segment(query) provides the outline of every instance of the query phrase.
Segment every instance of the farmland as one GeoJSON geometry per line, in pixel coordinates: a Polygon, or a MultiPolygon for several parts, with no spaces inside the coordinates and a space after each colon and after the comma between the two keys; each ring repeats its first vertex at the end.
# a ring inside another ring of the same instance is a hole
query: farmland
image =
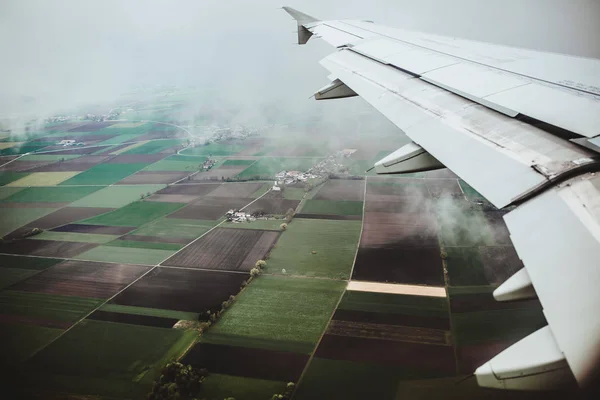
{"type": "MultiPolygon", "coordinates": [[[[197,398],[267,399],[284,391],[288,380],[298,384],[294,398],[410,398],[430,381],[447,389],[451,380],[470,373],[488,359],[546,323],[538,301],[497,303],[490,293],[522,266],[502,218],[507,210],[497,210],[451,172],[445,170],[382,178],[363,172],[389,151],[380,152],[381,137],[394,148],[403,140],[374,128],[368,142],[345,127],[339,141],[328,142],[318,124],[278,122],[241,139],[209,137],[214,126],[209,107],[196,116],[184,107],[187,94],[152,95],[151,100],[133,101],[146,92],[134,92],[118,121],[74,121],[50,124],[21,138],[2,133],[0,149],[0,235],[0,350],[22,398],[70,397],[145,398],[164,363],[175,359],[210,371],[197,398]],[[274,186],[275,174],[283,170],[303,172],[342,148],[358,150],[349,157],[335,157],[360,177],[315,179],[274,186]],[[224,215],[230,209],[275,216],[242,223],[226,222],[224,215]],[[85,145],[61,146],[60,140],[82,141],[85,145]],[[208,168],[202,165],[209,157],[217,163],[208,168]],[[37,152],[16,158],[25,151],[37,152]]],[[[467,398],[480,398],[484,392],[470,386],[467,398]]],[[[190,88],[190,97],[205,93],[190,88]]]]}

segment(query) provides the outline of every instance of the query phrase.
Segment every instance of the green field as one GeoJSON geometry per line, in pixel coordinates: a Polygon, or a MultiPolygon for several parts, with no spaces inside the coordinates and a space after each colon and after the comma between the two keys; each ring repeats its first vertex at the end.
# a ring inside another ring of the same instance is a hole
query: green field
{"type": "Polygon", "coordinates": [[[171,243],[149,242],[144,241],[122,240],[115,240],[106,244],[106,246],[119,247],[133,248],[142,249],[148,249],[165,250],[176,251],[182,248],[184,246],[181,244],[171,243]]]}
{"type": "Polygon", "coordinates": [[[174,155],[167,158],[160,160],[157,162],[146,167],[144,170],[149,171],[193,171],[198,170],[200,165],[206,160],[206,157],[186,156],[174,155]]]}
{"type": "Polygon", "coordinates": [[[16,181],[30,174],[31,173],[25,172],[24,172],[2,171],[0,171],[0,186],[6,185],[14,181],[16,181]]]}
{"type": "Polygon", "coordinates": [[[18,186],[22,187],[41,186],[52,186],[57,185],[79,174],[79,171],[70,171],[66,172],[35,172],[28,175],[18,180],[12,182],[7,185],[9,186],[18,186]]]}
{"type": "Polygon", "coordinates": [[[270,276],[265,275],[256,279],[243,291],[217,324],[211,327],[200,339],[204,342],[305,353],[312,352],[324,329],[347,282],[327,280],[270,276]]]}
{"type": "Polygon", "coordinates": [[[104,245],[96,247],[73,258],[77,259],[106,262],[125,263],[152,265],[156,265],[176,252],[171,250],[162,250],[143,248],[120,247],[104,245]]]}
{"type": "Polygon", "coordinates": [[[0,324],[0,340],[2,352],[2,357],[0,357],[0,368],[5,367],[14,366],[21,363],[29,358],[41,348],[60,335],[63,331],[59,329],[26,325],[18,324],[0,324]]]}
{"type": "Polygon", "coordinates": [[[167,362],[178,357],[194,340],[196,336],[195,332],[150,327],[90,320],[82,322],[38,353],[28,362],[28,368],[33,372],[40,372],[39,381],[45,387],[60,389],[82,394],[112,396],[126,398],[141,398],[149,391],[151,382],[156,379],[161,367],[167,362]],[[50,370],[52,374],[43,378],[50,370]]]}
{"type": "Polygon", "coordinates": [[[94,166],[70,179],[67,180],[61,183],[61,185],[110,185],[115,183],[130,175],[131,175],[145,167],[148,164],[142,163],[133,163],[129,164],[99,164],[94,166]]]}
{"type": "Polygon", "coordinates": [[[47,154],[35,154],[23,156],[18,160],[23,161],[51,161],[68,160],[78,158],[82,156],[74,154],[73,155],[63,154],[55,154],[49,153],[47,154]]]}
{"type": "Polygon", "coordinates": [[[134,142],[139,136],[143,134],[144,133],[125,133],[108,139],[104,141],[99,143],[99,144],[104,145],[116,145],[127,142],[134,142]]]}
{"type": "Polygon", "coordinates": [[[37,271],[29,269],[7,268],[0,268],[0,290],[8,287],[37,273],[37,271]]]}
{"type": "Polygon", "coordinates": [[[411,370],[381,365],[377,365],[355,362],[334,360],[319,358],[313,358],[295,394],[294,399],[354,399],[358,400],[367,399],[374,399],[393,400],[400,380],[422,378],[431,378],[436,377],[436,373],[411,370]],[[365,382],[369,382],[368,386],[365,382]]]}
{"type": "Polygon", "coordinates": [[[44,240],[67,241],[73,242],[96,243],[103,244],[115,240],[120,236],[116,235],[92,234],[68,232],[45,231],[40,234],[33,236],[28,240],[44,240]]]}
{"type": "Polygon", "coordinates": [[[3,186],[5,187],[0,187],[0,200],[2,200],[13,195],[18,192],[25,189],[26,188],[21,187],[3,186]]]}
{"type": "Polygon", "coordinates": [[[167,218],[161,218],[150,223],[132,232],[130,234],[147,236],[170,237],[194,238],[203,234],[216,225],[217,221],[209,221],[189,219],[167,218]]]}
{"type": "Polygon", "coordinates": [[[235,159],[228,159],[230,160],[225,160],[222,165],[223,166],[237,166],[239,167],[244,166],[248,166],[254,163],[256,160],[235,159]]]}
{"type": "Polygon", "coordinates": [[[241,151],[245,149],[245,146],[242,144],[232,144],[214,143],[209,144],[209,145],[190,148],[184,150],[180,153],[186,155],[221,156],[225,156],[232,155],[241,151]]]}
{"type": "Polygon", "coordinates": [[[462,313],[452,313],[451,317],[454,343],[458,346],[497,341],[505,341],[518,340],[531,333],[547,325],[541,307],[530,307],[462,313]]]}
{"type": "Polygon", "coordinates": [[[93,217],[79,222],[87,224],[121,226],[140,226],[146,223],[171,213],[184,206],[186,204],[138,201],[125,206],[109,213],[93,217]]]}
{"type": "Polygon", "coordinates": [[[168,149],[183,144],[182,140],[176,139],[167,139],[163,140],[159,139],[157,140],[153,140],[138,147],[129,150],[122,153],[123,154],[156,154],[168,149]]]}
{"type": "Polygon", "coordinates": [[[295,200],[300,200],[304,198],[305,192],[303,188],[284,187],[283,191],[283,195],[284,199],[295,200]]]}
{"type": "Polygon", "coordinates": [[[263,177],[267,179],[273,178],[275,174],[283,170],[294,170],[305,171],[321,160],[320,158],[262,158],[236,176],[240,178],[246,178],[263,177]]]}
{"type": "Polygon", "coordinates": [[[286,231],[281,237],[272,252],[267,263],[266,272],[280,274],[284,268],[287,274],[345,279],[349,278],[361,230],[361,221],[342,221],[307,219],[300,219],[296,218],[290,223],[286,231]]]}
{"type": "Polygon", "coordinates": [[[43,270],[62,261],[62,259],[47,258],[37,257],[19,256],[13,255],[6,255],[0,254],[0,268],[15,268],[22,269],[39,270],[43,270]]]}
{"type": "Polygon", "coordinates": [[[382,313],[408,315],[417,315],[437,317],[448,317],[448,302],[446,297],[442,298],[432,297],[381,293],[354,291],[346,291],[337,309],[382,313]]]}
{"type": "Polygon", "coordinates": [[[233,398],[243,400],[267,400],[271,398],[273,394],[279,394],[284,392],[287,382],[274,381],[219,374],[211,374],[204,381],[202,390],[200,393],[200,398],[219,399],[233,398]]]}
{"type": "Polygon", "coordinates": [[[64,296],[4,290],[0,294],[0,312],[1,314],[43,318],[60,321],[74,322],[82,318],[103,302],[105,300],[90,298],[85,298],[70,296],[64,296]]]}
{"type": "Polygon", "coordinates": [[[99,308],[103,311],[137,315],[142,315],[169,318],[175,318],[181,320],[198,321],[199,317],[198,313],[187,312],[172,310],[168,310],[129,306],[114,304],[106,304],[99,308]]]}
{"type": "MultiPolygon", "coordinates": [[[[56,210],[52,208],[21,208],[23,209],[1,210],[0,213],[0,236],[3,236],[22,226],[56,210]],[[17,210],[19,212],[13,212],[17,210]]],[[[0,207],[1,209],[1,202],[0,207]]]]}
{"type": "Polygon", "coordinates": [[[484,273],[484,267],[478,247],[444,247],[447,254],[446,260],[450,286],[466,286],[489,285],[484,273]]]}
{"type": "Polygon", "coordinates": [[[148,192],[153,193],[166,187],[164,184],[142,184],[138,185],[122,185],[109,186],[76,201],[71,204],[71,206],[78,207],[96,207],[119,208],[140,199],[142,194],[146,196],[148,192]]]}
{"type": "Polygon", "coordinates": [[[102,187],[68,187],[58,186],[56,187],[33,187],[22,190],[4,199],[5,202],[73,202],[98,190],[102,187]]]}
{"type": "Polygon", "coordinates": [[[363,209],[363,201],[345,201],[317,200],[306,200],[306,201],[300,212],[304,214],[316,214],[339,215],[362,215],[363,209]]]}

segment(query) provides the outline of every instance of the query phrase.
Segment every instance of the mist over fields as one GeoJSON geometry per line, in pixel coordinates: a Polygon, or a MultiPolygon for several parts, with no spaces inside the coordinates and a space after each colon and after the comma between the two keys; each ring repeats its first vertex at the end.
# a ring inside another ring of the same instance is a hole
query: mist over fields
{"type": "Polygon", "coordinates": [[[326,83],[326,72],[317,62],[333,50],[325,43],[314,39],[306,46],[296,46],[295,23],[280,7],[286,4],[322,19],[369,19],[392,26],[491,42],[591,57],[600,57],[600,3],[593,0],[525,0],[483,1],[471,0],[379,1],[349,0],[283,2],[279,0],[267,0],[256,3],[238,0],[224,1],[117,1],[37,0],[15,1],[3,0],[0,4],[0,47],[2,51],[0,97],[0,116],[65,113],[80,105],[95,104],[112,106],[119,95],[141,85],[194,85],[202,94],[197,107],[228,110],[232,122],[261,123],[267,111],[309,119],[317,115],[339,120],[359,112],[372,113],[379,120],[384,119],[358,99],[318,103],[308,97],[326,83]]]}

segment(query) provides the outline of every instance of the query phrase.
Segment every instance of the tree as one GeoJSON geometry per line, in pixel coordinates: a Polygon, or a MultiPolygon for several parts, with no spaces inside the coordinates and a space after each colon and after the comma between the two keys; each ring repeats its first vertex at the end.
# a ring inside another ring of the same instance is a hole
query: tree
{"type": "Polygon", "coordinates": [[[262,260],[258,260],[255,264],[255,266],[257,269],[261,269],[267,265],[266,261],[262,260]]]}
{"type": "Polygon", "coordinates": [[[280,229],[283,231],[285,231],[286,230],[288,225],[286,224],[288,223],[283,223],[280,225],[280,229]]]}
{"type": "Polygon", "coordinates": [[[250,271],[250,273],[251,277],[255,277],[259,275],[261,271],[259,270],[261,269],[256,268],[252,268],[250,271]]]}

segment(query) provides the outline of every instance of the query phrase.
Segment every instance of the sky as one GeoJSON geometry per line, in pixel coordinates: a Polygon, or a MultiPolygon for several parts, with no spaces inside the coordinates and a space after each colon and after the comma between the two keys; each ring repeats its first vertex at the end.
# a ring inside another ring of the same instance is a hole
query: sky
{"type": "MultiPolygon", "coordinates": [[[[288,5],[321,19],[367,19],[390,26],[548,51],[600,58],[600,0],[302,0],[263,0],[256,2],[237,0],[88,0],[0,0],[0,115],[16,107],[38,107],[43,113],[90,102],[109,100],[137,85],[173,84],[206,87],[217,93],[219,100],[256,110],[259,105],[274,103],[291,110],[313,109],[308,96],[327,83],[327,73],[317,62],[334,50],[325,43],[314,39],[304,46],[296,45],[295,22],[279,7],[288,5]],[[24,104],[23,95],[36,100],[24,104]]],[[[363,107],[354,98],[344,106],[328,106],[340,112],[349,107],[363,107]]]]}

